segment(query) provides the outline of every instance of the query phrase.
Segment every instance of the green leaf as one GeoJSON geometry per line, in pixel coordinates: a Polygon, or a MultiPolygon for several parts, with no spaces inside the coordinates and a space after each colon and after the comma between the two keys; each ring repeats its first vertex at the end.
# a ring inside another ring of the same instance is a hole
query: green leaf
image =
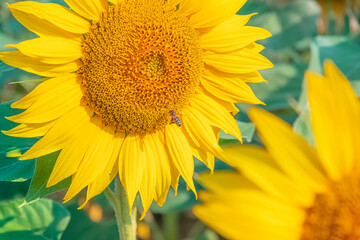
{"type": "Polygon", "coordinates": [[[311,126],[310,119],[309,111],[308,109],[304,109],[294,123],[293,126],[294,131],[302,136],[312,145],[314,145],[314,140],[311,126]]]}
{"type": "Polygon", "coordinates": [[[67,210],[58,203],[48,199],[43,199],[32,204],[19,208],[19,204],[23,201],[19,198],[18,200],[6,201],[0,202],[0,239],[8,240],[11,239],[17,240],[22,239],[38,240],[39,239],[60,239],[63,232],[67,226],[70,220],[70,216],[67,210]]]}
{"type": "Polygon", "coordinates": [[[185,182],[181,179],[179,183],[179,187],[178,189],[177,196],[175,196],[175,192],[171,187],[167,195],[166,201],[162,207],[158,206],[154,201],[150,208],[151,212],[164,214],[165,213],[177,211],[184,211],[189,209],[193,206],[198,203],[198,200],[196,200],[193,192],[191,191],[187,191],[185,182]]]}
{"type": "Polygon", "coordinates": [[[323,71],[323,64],[326,59],[332,60],[337,66],[345,75],[349,80],[360,80],[360,45],[348,37],[342,36],[318,36],[313,42],[311,46],[311,60],[309,66],[309,70],[313,71],[322,75],[323,71]]]}
{"type": "Polygon", "coordinates": [[[0,181],[21,182],[25,181],[29,179],[33,176],[34,172],[34,166],[35,160],[32,160],[20,161],[15,158],[6,158],[5,156],[1,156],[0,163],[0,181]]]}
{"type": "Polygon", "coordinates": [[[0,61],[0,74],[3,72],[9,71],[15,69],[15,68],[5,64],[4,62],[0,61]]]}
{"type": "Polygon", "coordinates": [[[55,185],[48,188],[46,186],[48,180],[55,164],[57,158],[60,152],[55,152],[38,158],[36,161],[36,165],[35,172],[34,176],[31,181],[29,190],[26,196],[25,203],[24,201],[23,206],[39,199],[48,195],[64,189],[69,187],[71,181],[71,177],[67,178],[55,185]]]}
{"type": "MultiPolygon", "coordinates": [[[[188,210],[192,207],[199,202],[195,197],[194,193],[190,189],[188,192],[185,181],[181,178],[180,178],[177,195],[176,197],[174,191],[171,187],[167,195],[166,201],[162,207],[159,207],[154,201],[151,206],[150,210],[155,213],[160,213],[160,214],[177,211],[184,211],[188,210]]],[[[195,186],[197,191],[201,190],[204,188],[196,182],[197,174],[201,172],[209,172],[210,170],[199,160],[195,159],[194,166],[195,164],[195,173],[194,177],[195,179],[195,186]]],[[[226,170],[233,169],[229,165],[220,160],[215,157],[215,170],[226,170]]]]}
{"type": "Polygon", "coordinates": [[[251,84],[252,90],[253,88],[255,94],[266,104],[265,109],[271,111],[290,107],[289,101],[298,99],[300,95],[302,87],[302,83],[304,76],[304,72],[307,66],[303,64],[298,64],[278,63],[274,68],[262,71],[262,76],[270,82],[264,83],[251,84]]]}
{"type": "MultiPolygon", "coordinates": [[[[32,146],[38,139],[36,138],[20,138],[10,137],[0,132],[0,181],[12,181],[17,182],[24,181],[31,178],[34,172],[34,160],[19,161],[18,158],[19,155],[24,152],[32,146]]],[[[11,102],[0,104],[0,130],[9,130],[18,125],[4,118],[6,116],[10,116],[21,113],[23,110],[16,109],[12,109],[10,106],[11,102]]]]}
{"type": "Polygon", "coordinates": [[[96,223],[90,220],[88,216],[84,210],[78,210],[76,205],[72,205],[67,208],[71,214],[71,220],[66,230],[63,235],[62,239],[67,240],[94,240],[105,239],[114,240],[119,238],[116,222],[114,218],[107,218],[107,220],[101,221],[96,223]]]}
{"type": "MultiPolygon", "coordinates": [[[[242,135],[243,140],[248,143],[251,142],[253,137],[255,133],[255,127],[253,123],[247,122],[237,121],[237,124],[239,128],[242,135]]],[[[219,144],[222,146],[226,146],[224,145],[239,143],[239,142],[234,136],[227,134],[221,130],[219,138],[219,144]]]]}
{"type": "Polygon", "coordinates": [[[272,37],[261,42],[273,50],[278,50],[296,46],[297,45],[301,46],[306,41],[309,45],[312,38],[316,36],[317,32],[316,24],[321,11],[315,1],[296,0],[287,3],[281,4],[279,2],[275,2],[267,4],[262,1],[260,2],[250,1],[240,10],[239,14],[246,14],[255,12],[259,12],[259,14],[252,17],[248,25],[253,26],[258,26],[266,29],[272,33],[272,37]]]}
{"type": "Polygon", "coordinates": [[[23,182],[16,182],[4,181],[0,181],[0,201],[8,200],[18,198],[23,198],[25,197],[29,187],[30,182],[29,181],[23,182]]]}
{"type": "Polygon", "coordinates": [[[196,239],[199,240],[218,240],[220,239],[218,235],[212,230],[211,229],[207,229],[202,233],[203,234],[196,239]]]}

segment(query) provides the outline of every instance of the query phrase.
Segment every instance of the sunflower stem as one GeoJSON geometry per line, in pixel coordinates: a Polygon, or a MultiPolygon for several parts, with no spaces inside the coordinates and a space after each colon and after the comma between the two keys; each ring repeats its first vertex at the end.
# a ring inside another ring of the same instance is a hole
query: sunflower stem
{"type": "Polygon", "coordinates": [[[165,239],[168,240],[175,240],[179,239],[179,213],[175,212],[171,212],[164,215],[164,223],[165,239]]]}
{"type": "Polygon", "coordinates": [[[104,192],[107,198],[111,204],[114,210],[117,222],[120,240],[136,240],[136,229],[137,225],[136,218],[136,213],[137,211],[135,206],[133,206],[131,215],[129,215],[129,207],[127,199],[127,194],[118,177],[115,180],[115,191],[112,191],[109,186],[104,192]]]}

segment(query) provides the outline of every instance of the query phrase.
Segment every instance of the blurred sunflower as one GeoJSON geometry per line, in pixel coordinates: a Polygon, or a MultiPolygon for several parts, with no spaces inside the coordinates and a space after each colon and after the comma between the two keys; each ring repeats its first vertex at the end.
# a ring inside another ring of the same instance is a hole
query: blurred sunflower
{"type": "Polygon", "coordinates": [[[251,82],[264,82],[257,70],[272,67],[271,63],[259,53],[264,48],[254,41],[269,37],[270,33],[261,28],[245,26],[252,15],[241,16],[235,14],[244,4],[246,0],[209,1],[163,0],[65,0],[70,9],[56,4],[25,1],[12,4],[8,6],[16,19],[40,37],[9,46],[19,50],[0,53],[0,59],[7,64],[48,78],[25,97],[12,104],[13,108],[27,109],[22,113],[7,119],[22,124],[4,134],[16,137],[34,137],[43,136],[34,146],[21,156],[22,160],[31,159],[61,150],[47,185],[51,186],[72,175],[72,182],[63,200],[68,201],[87,186],[87,200],[103,191],[118,173],[127,194],[130,209],[139,191],[146,212],[154,199],[160,206],[164,203],[170,184],[176,190],[181,175],[191,190],[196,194],[192,177],[194,170],[193,155],[214,170],[214,155],[220,156],[222,151],[218,145],[218,134],[221,129],[242,141],[236,122],[230,113],[238,112],[233,102],[261,103],[246,83],[251,82]]]}
{"type": "Polygon", "coordinates": [[[354,33],[359,32],[359,23],[357,19],[359,12],[360,0],[317,0],[321,8],[321,18],[318,23],[318,31],[322,34],[328,33],[329,22],[330,20],[329,15],[334,14],[335,18],[335,29],[337,33],[343,33],[345,24],[344,20],[347,16],[349,20],[349,30],[354,33]]]}
{"type": "Polygon", "coordinates": [[[258,146],[232,146],[224,149],[224,154],[228,160],[240,173],[229,171],[216,172],[213,176],[207,173],[200,176],[201,181],[211,192],[200,192],[199,197],[204,203],[194,208],[194,213],[207,224],[229,239],[313,240],[360,239],[359,221],[360,217],[360,182],[359,167],[360,153],[358,149],[360,142],[360,109],[359,102],[349,82],[330,61],[325,66],[325,77],[308,72],[306,76],[307,82],[311,121],[316,145],[316,149],[311,146],[301,137],[292,131],[291,126],[266,111],[254,108],[249,111],[249,115],[255,124],[266,149],[258,146]]]}

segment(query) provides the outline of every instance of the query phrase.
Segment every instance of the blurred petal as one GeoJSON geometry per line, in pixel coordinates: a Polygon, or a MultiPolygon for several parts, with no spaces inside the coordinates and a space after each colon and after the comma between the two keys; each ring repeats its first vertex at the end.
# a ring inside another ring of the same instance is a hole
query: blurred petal
{"type": "Polygon", "coordinates": [[[224,150],[225,161],[235,167],[246,177],[258,186],[265,192],[273,197],[292,205],[296,206],[309,207],[313,204],[315,194],[306,187],[288,178],[280,169],[265,149],[257,146],[249,145],[234,145],[225,147],[224,150]]]}
{"type": "Polygon", "coordinates": [[[325,177],[323,172],[317,155],[314,149],[301,137],[295,133],[290,125],[268,112],[264,110],[256,108],[251,108],[248,113],[250,118],[256,126],[259,136],[270,154],[284,172],[299,185],[305,186],[311,190],[317,192],[323,192],[326,188],[325,182],[325,177]]]}
{"type": "Polygon", "coordinates": [[[317,150],[324,166],[330,177],[335,180],[341,179],[344,174],[348,173],[354,169],[354,164],[360,160],[360,155],[357,148],[360,144],[360,129],[359,125],[360,119],[359,101],[352,87],[346,78],[336,67],[331,61],[325,62],[325,77],[321,77],[315,74],[308,72],[306,75],[308,90],[308,97],[311,109],[311,121],[317,150]]]}

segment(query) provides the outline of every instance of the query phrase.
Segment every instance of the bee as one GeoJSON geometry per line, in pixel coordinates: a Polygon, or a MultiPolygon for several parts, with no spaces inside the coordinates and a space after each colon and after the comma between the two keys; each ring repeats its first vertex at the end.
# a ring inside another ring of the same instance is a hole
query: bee
{"type": "Polygon", "coordinates": [[[169,110],[170,116],[170,117],[174,123],[175,122],[180,128],[181,124],[182,124],[180,119],[178,118],[180,117],[177,117],[175,112],[172,110],[170,112],[169,110]]]}

